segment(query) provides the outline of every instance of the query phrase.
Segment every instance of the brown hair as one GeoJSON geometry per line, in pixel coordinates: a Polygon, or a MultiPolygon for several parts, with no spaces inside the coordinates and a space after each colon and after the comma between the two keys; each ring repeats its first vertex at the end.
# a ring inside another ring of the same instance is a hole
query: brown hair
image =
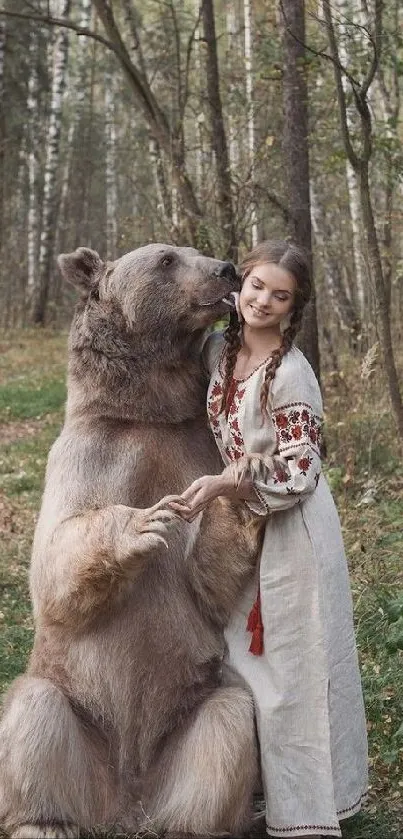
{"type": "MultiPolygon", "coordinates": [[[[310,298],[311,290],[311,282],[307,255],[302,248],[290,242],[279,240],[261,242],[245,257],[240,266],[240,271],[243,282],[253,268],[260,264],[271,263],[281,266],[285,270],[292,274],[296,282],[296,288],[294,305],[290,319],[290,326],[283,332],[281,346],[273,352],[265,370],[265,376],[260,395],[260,404],[263,417],[267,415],[267,401],[270,385],[283,358],[289,351],[301,324],[303,310],[310,298]]],[[[221,410],[225,410],[226,402],[238,352],[241,346],[241,331],[242,327],[235,312],[231,312],[228,326],[224,333],[224,337],[227,343],[225,358],[223,389],[223,395],[221,405],[221,410]]]]}

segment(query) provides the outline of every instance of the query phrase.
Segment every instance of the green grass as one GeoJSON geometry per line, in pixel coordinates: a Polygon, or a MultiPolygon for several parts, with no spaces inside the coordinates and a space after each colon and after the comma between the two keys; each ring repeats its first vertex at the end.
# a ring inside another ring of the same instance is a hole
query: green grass
{"type": "MultiPolygon", "coordinates": [[[[335,384],[334,378],[324,376],[328,451],[326,470],[340,513],[350,570],[367,717],[371,765],[369,802],[364,812],[343,823],[343,839],[401,839],[403,832],[403,544],[402,512],[403,471],[396,445],[396,435],[379,374],[374,382],[361,382],[351,359],[346,361],[342,379],[335,384]]],[[[48,451],[62,423],[65,388],[66,335],[33,331],[9,333],[0,346],[0,480],[0,690],[4,690],[14,677],[24,670],[32,643],[33,629],[28,590],[28,567],[33,532],[41,495],[48,451]]]]}
{"type": "Polygon", "coordinates": [[[64,405],[66,398],[66,389],[65,382],[57,379],[46,380],[35,384],[21,376],[21,380],[11,384],[0,386],[0,422],[6,422],[11,420],[35,418],[40,419],[47,414],[57,411],[64,405]]]}

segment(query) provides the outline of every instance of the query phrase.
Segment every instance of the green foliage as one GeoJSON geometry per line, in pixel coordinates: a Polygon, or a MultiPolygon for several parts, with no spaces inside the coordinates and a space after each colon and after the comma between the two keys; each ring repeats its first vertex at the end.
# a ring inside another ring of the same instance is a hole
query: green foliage
{"type": "Polygon", "coordinates": [[[38,384],[24,380],[0,387],[0,422],[15,419],[40,418],[49,413],[55,412],[63,406],[66,399],[66,389],[65,382],[58,379],[45,380],[38,384]]]}

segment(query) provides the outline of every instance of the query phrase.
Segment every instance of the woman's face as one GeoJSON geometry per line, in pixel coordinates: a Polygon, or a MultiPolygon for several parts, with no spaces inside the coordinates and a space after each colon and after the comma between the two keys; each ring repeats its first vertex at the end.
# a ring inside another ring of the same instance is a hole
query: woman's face
{"type": "Polygon", "coordinates": [[[278,328],[282,319],[292,311],[294,304],[296,288],[296,281],[293,275],[275,263],[262,263],[255,266],[246,277],[243,283],[239,299],[239,308],[245,324],[254,329],[278,328]]]}

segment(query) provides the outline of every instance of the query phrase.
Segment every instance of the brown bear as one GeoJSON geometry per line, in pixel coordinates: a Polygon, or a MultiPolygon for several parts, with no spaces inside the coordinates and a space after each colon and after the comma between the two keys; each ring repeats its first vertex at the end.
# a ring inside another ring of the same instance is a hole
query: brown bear
{"type": "Polygon", "coordinates": [[[257,763],[252,700],[245,688],[225,678],[223,628],[257,557],[257,532],[248,525],[246,507],[218,499],[191,523],[179,519],[169,510],[167,494],[180,494],[196,477],[222,469],[206,420],[205,401],[207,381],[200,352],[206,328],[229,309],[228,297],[236,282],[233,265],[203,256],[193,249],[152,243],[105,264],[96,252],[83,247],[58,259],[63,276],[81,291],[69,338],[68,394],[65,424],[49,455],[42,507],[35,535],[30,578],[36,633],[27,673],[15,680],[6,697],[0,732],[0,823],[12,837],[72,837],[95,825],[134,833],[145,828],[177,837],[181,833],[218,835],[238,832],[248,824],[257,763]]]}

